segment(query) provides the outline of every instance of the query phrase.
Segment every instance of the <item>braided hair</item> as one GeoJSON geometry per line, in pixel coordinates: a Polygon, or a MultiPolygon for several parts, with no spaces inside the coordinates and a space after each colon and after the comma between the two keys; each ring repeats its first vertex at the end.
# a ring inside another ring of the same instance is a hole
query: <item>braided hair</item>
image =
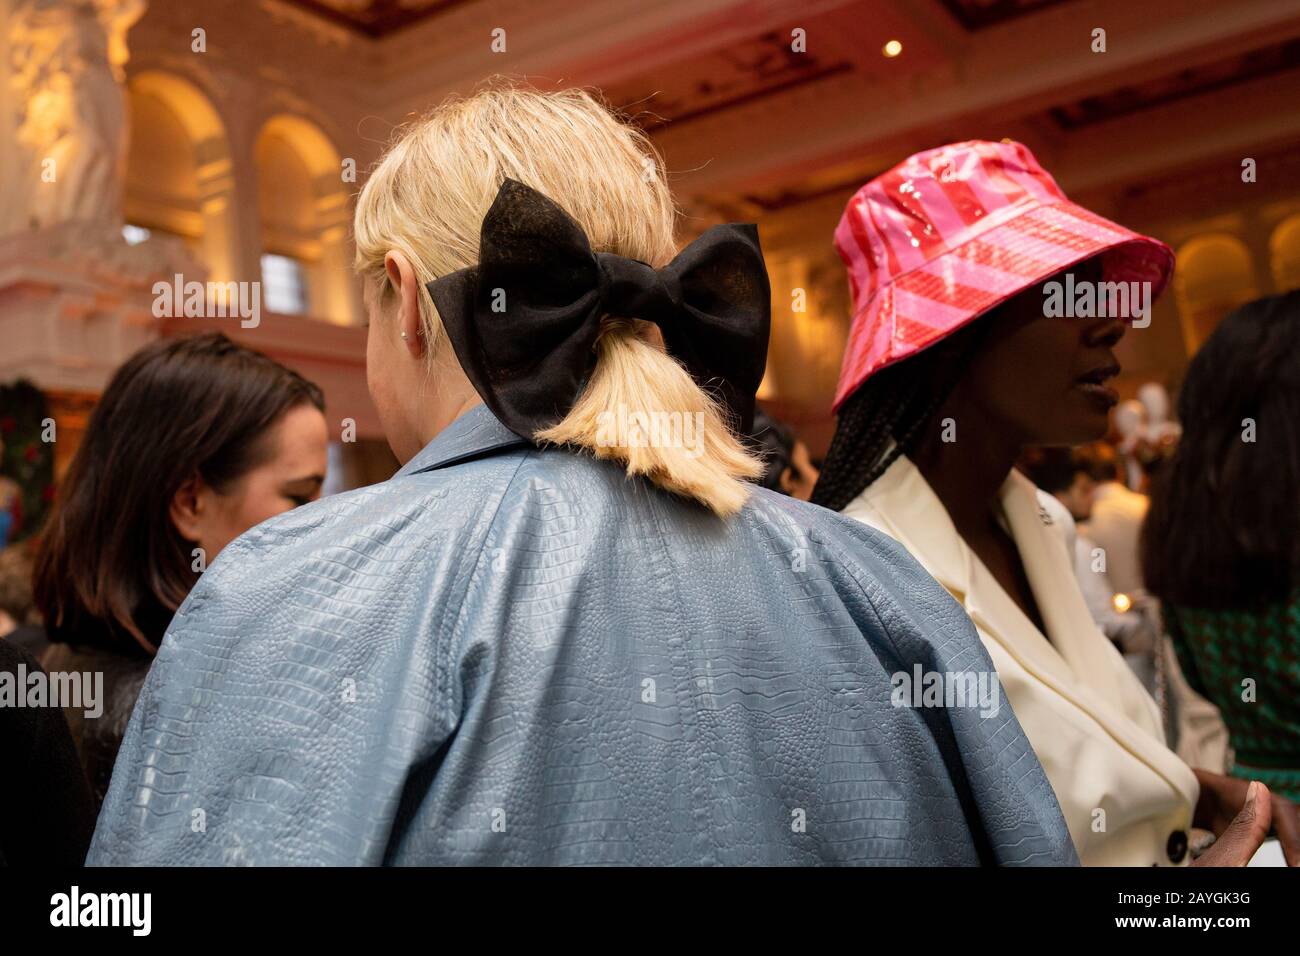
{"type": "Polygon", "coordinates": [[[916,355],[882,369],[867,379],[842,405],[834,435],[811,501],[839,512],[879,478],[901,456],[912,452],[929,430],[935,416],[967,368],[989,323],[976,321],[916,355]]]}

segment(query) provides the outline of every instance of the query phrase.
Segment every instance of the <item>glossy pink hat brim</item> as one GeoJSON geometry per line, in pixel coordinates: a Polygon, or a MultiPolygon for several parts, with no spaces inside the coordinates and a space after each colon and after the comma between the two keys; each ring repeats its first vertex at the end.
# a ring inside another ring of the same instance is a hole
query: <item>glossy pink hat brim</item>
{"type": "MultiPolygon", "coordinates": [[[[1102,254],[1104,282],[1150,282],[1152,301],[1165,290],[1173,271],[1174,255],[1166,244],[1124,228],[1063,198],[1045,205],[1032,200],[1003,208],[970,231],[974,236],[883,282],[854,316],[834,402],[834,411],[871,375],[938,342],[1019,293],[1080,262],[1102,254]]],[[[855,266],[839,247],[851,271],[855,266]]],[[[837,231],[837,245],[846,226],[837,231]]]]}

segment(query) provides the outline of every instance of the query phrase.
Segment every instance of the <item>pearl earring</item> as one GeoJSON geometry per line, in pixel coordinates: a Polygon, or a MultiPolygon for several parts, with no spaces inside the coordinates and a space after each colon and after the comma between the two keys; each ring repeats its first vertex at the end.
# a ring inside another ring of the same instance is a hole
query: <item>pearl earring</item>
{"type": "Polygon", "coordinates": [[[401,336],[402,340],[407,338],[407,334],[404,330],[402,333],[401,331],[401,336]]]}

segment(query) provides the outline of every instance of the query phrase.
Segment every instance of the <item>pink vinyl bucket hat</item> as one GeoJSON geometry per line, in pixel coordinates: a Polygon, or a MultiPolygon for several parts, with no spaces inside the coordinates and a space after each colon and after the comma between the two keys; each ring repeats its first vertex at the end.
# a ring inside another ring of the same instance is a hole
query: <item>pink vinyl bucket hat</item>
{"type": "Polygon", "coordinates": [[[1167,285],[1175,260],[1171,249],[1162,242],[1136,233],[1072,203],[1024,145],[1012,142],[969,141],[920,152],[862,186],[849,202],[834,233],[835,246],[848,271],[853,305],[853,318],[834,403],[835,411],[872,374],[937,342],[1004,301],[1075,264],[1103,253],[1104,282],[1150,282],[1153,301],[1167,285]]]}

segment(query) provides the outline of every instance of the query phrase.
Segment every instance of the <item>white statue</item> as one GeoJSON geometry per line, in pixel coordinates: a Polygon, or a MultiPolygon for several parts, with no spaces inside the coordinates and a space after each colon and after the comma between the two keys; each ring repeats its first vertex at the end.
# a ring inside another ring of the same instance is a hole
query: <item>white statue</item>
{"type": "Polygon", "coordinates": [[[1157,427],[1163,425],[1167,419],[1169,407],[1169,398],[1167,390],[1157,382],[1147,382],[1139,388],[1137,394],[1138,401],[1144,406],[1147,414],[1147,421],[1151,427],[1157,427]]]}
{"type": "Polygon", "coordinates": [[[8,201],[3,232],[46,228],[72,222],[120,227],[128,126],[122,67],[126,60],[125,33],[144,11],[146,0],[11,0],[10,35],[13,63],[10,91],[18,97],[19,111],[16,137],[21,159],[17,167],[26,171],[21,181],[7,184],[19,192],[8,201]]]}
{"type": "Polygon", "coordinates": [[[1181,438],[1182,428],[1180,424],[1169,419],[1170,401],[1167,389],[1159,383],[1149,381],[1138,389],[1138,399],[1145,408],[1147,415],[1147,423],[1146,438],[1159,455],[1169,454],[1181,438]]]}

